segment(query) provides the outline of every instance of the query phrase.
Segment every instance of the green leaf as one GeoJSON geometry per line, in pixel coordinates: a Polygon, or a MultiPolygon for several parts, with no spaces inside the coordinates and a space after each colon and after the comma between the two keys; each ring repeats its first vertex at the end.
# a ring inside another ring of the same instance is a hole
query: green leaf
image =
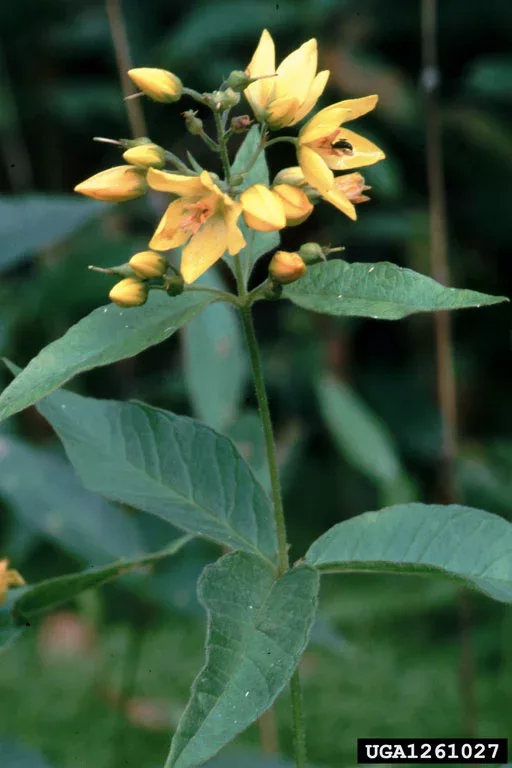
{"type": "Polygon", "coordinates": [[[273,560],[276,552],[276,534],[269,499],[231,441],[200,422],[141,404],[97,400],[59,391],[39,405],[39,410],[52,425],[63,442],[69,457],[85,486],[105,496],[157,515],[187,532],[206,537],[233,548],[246,549],[273,560]]]}
{"type": "Polygon", "coordinates": [[[197,293],[187,293],[171,299],[164,292],[152,291],[146,306],[127,309],[122,309],[113,304],[98,308],[71,328],[60,338],[43,349],[4,391],[0,397],[0,421],[35,403],[61,386],[74,376],[88,370],[134,356],[143,350],[168,338],[179,328],[202,311],[214,298],[197,293]]]}
{"type": "Polygon", "coordinates": [[[396,503],[412,501],[415,495],[413,486],[401,464],[396,445],[386,426],[347,384],[330,375],[325,375],[318,380],[316,387],[320,409],[327,427],[331,434],[335,444],[343,458],[377,485],[381,496],[381,503],[396,503]]]}
{"type": "Polygon", "coordinates": [[[18,262],[20,258],[35,251],[51,247],[68,236],[76,229],[85,224],[89,219],[98,215],[106,210],[106,205],[99,202],[71,196],[52,196],[26,195],[0,199],[0,270],[5,269],[18,262]]]}
{"type": "Polygon", "coordinates": [[[332,572],[390,572],[408,574],[444,575],[458,582],[481,591],[500,602],[512,602],[512,524],[493,514],[477,509],[457,505],[443,506],[412,503],[385,508],[376,512],[368,512],[336,525],[314,542],[306,556],[306,562],[322,570],[332,572]]]}
{"type": "Polygon", "coordinates": [[[0,439],[0,494],[3,500],[9,504],[17,518],[51,542],[56,542],[75,555],[93,564],[100,564],[118,557],[134,558],[144,547],[137,525],[132,516],[114,505],[84,489],[70,466],[61,457],[47,451],[29,446],[25,441],[9,436],[0,439]]]}
{"type": "Polygon", "coordinates": [[[507,55],[494,55],[477,59],[471,66],[466,81],[466,87],[470,90],[482,95],[507,101],[511,100],[510,86],[510,82],[512,75],[512,58],[507,55]]]}
{"type": "Polygon", "coordinates": [[[178,552],[181,548],[191,540],[192,536],[183,536],[158,552],[135,559],[129,560],[123,560],[101,567],[87,570],[82,572],[49,579],[24,589],[21,595],[15,602],[13,607],[15,612],[24,620],[29,620],[60,604],[70,601],[83,591],[96,587],[118,576],[123,575],[141,567],[155,563],[178,552]]]}
{"type": "MultiPolygon", "coordinates": [[[[259,258],[278,246],[280,242],[279,232],[258,232],[249,228],[240,217],[239,224],[247,243],[239,255],[244,281],[246,285],[254,265],[259,258]]],[[[260,128],[255,124],[247,134],[235,157],[232,168],[232,173],[241,173],[249,162],[257,148],[260,137],[260,128]]],[[[242,189],[258,183],[268,186],[270,182],[269,173],[265,153],[261,152],[257,160],[245,178],[242,189]]],[[[223,258],[235,273],[233,258],[228,253],[223,258]]]]}
{"type": "MultiPolygon", "coordinates": [[[[209,425],[221,431],[236,418],[242,398],[247,371],[247,362],[240,324],[236,310],[226,302],[219,302],[209,306],[199,315],[190,321],[184,330],[184,357],[188,384],[195,414],[209,425]]],[[[223,291],[225,286],[211,269],[198,282],[223,291]]]]}
{"type": "Polygon", "coordinates": [[[174,736],[166,768],[190,768],[206,761],[268,709],[290,678],[305,648],[317,607],[318,574],[306,565],[295,568],[276,581],[274,573],[264,562],[250,554],[238,552],[228,555],[206,568],[199,584],[199,596],[208,613],[208,630],[206,644],[206,661],[193,686],[190,700],[174,736]]]}
{"type": "Polygon", "coordinates": [[[285,287],[283,295],[301,307],[318,312],[339,316],[361,316],[388,320],[399,319],[418,312],[446,310],[483,306],[508,301],[506,297],[492,296],[469,290],[449,288],[440,284],[428,277],[388,262],[382,262],[374,264],[350,263],[338,259],[311,266],[303,278],[285,287]]]}

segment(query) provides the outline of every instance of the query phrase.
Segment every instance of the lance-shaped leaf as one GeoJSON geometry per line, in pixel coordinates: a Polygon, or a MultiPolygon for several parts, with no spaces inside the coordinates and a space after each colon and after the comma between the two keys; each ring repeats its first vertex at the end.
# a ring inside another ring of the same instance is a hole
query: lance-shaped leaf
{"type": "Polygon", "coordinates": [[[283,295],[301,307],[321,313],[339,316],[362,316],[377,319],[396,320],[418,312],[448,310],[485,306],[507,301],[505,297],[487,295],[474,291],[447,287],[426,276],[387,262],[373,264],[351,263],[336,259],[329,262],[312,265],[300,280],[285,287],[283,295]]]}
{"type": "Polygon", "coordinates": [[[208,613],[208,630],[206,644],[206,663],[193,685],[190,700],[174,736],[166,768],[190,768],[206,761],[268,709],[290,678],[305,648],[316,610],[318,589],[318,574],[307,566],[298,566],[276,581],[273,571],[261,560],[247,553],[240,552],[227,555],[205,570],[199,584],[199,596],[208,613]]]}
{"type": "MultiPolygon", "coordinates": [[[[239,255],[244,283],[247,283],[249,276],[254,265],[259,258],[273,249],[278,247],[280,240],[279,232],[261,232],[250,229],[241,218],[238,223],[243,233],[247,244],[242,250],[239,255]]],[[[254,125],[247,134],[236,155],[232,168],[232,174],[242,173],[253,157],[258,148],[260,140],[260,130],[258,126],[254,125]]],[[[262,184],[268,187],[270,182],[268,166],[263,150],[245,177],[240,189],[244,189],[254,184],[262,184]]],[[[225,253],[224,259],[231,269],[235,272],[233,257],[225,253]]]]}
{"type": "Polygon", "coordinates": [[[59,391],[38,405],[39,410],[52,425],[63,442],[68,456],[86,487],[105,496],[157,515],[188,532],[209,538],[235,549],[244,549],[274,560],[276,549],[276,536],[269,498],[230,439],[221,435],[199,421],[137,403],[126,403],[93,399],[59,391]]]}
{"type": "Polygon", "coordinates": [[[368,512],[336,525],[320,537],[311,547],[306,556],[306,562],[322,570],[333,572],[389,572],[393,573],[443,575],[467,586],[481,591],[493,598],[505,602],[512,602],[512,524],[496,515],[478,509],[455,505],[444,506],[413,503],[393,506],[374,512],[368,512]]]}
{"type": "Polygon", "coordinates": [[[41,614],[58,605],[71,600],[84,591],[98,586],[116,577],[130,572],[134,570],[157,562],[176,553],[187,543],[191,540],[192,536],[182,536],[160,551],[131,560],[123,560],[104,566],[77,573],[49,579],[23,589],[22,594],[16,600],[13,607],[14,612],[23,619],[28,620],[41,614]]]}
{"type": "Polygon", "coordinates": [[[74,376],[88,370],[134,356],[143,350],[166,339],[214,300],[211,296],[200,293],[187,293],[171,299],[163,292],[153,290],[145,306],[127,309],[122,309],[113,304],[99,308],[73,326],[60,338],[43,349],[4,391],[0,397],[0,420],[14,414],[35,403],[61,386],[74,376]]]}

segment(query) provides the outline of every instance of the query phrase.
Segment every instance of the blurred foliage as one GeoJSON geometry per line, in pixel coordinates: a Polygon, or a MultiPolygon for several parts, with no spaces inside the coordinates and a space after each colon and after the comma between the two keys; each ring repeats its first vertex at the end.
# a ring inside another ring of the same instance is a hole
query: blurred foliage
{"type": "MultiPolygon", "coordinates": [[[[119,160],[114,147],[91,142],[92,137],[130,135],[104,5],[98,0],[23,0],[0,7],[0,314],[0,353],[21,365],[106,299],[112,280],[86,271],[88,265],[118,264],[145,247],[156,216],[146,199],[117,207],[76,199],[70,192],[78,181],[119,160]]],[[[147,575],[131,575],[94,593],[85,593],[66,608],[30,627],[19,643],[0,655],[0,764],[17,768],[131,767],[158,768],[201,662],[204,617],[195,597],[195,580],[205,564],[218,556],[217,546],[197,541],[147,575]],[[129,700],[120,702],[124,664],[135,635],[142,648],[129,700]]],[[[283,246],[290,250],[308,240],[345,245],[347,261],[389,261],[429,273],[424,113],[420,70],[419,4],[404,0],[290,0],[152,1],[151,5],[125,0],[123,4],[135,65],[169,67],[191,86],[204,91],[247,63],[263,26],[269,27],[283,55],[313,34],[319,38],[321,64],[332,72],[323,104],[377,91],[380,107],[362,123],[362,132],[385,149],[389,159],[365,172],[373,194],[354,225],[325,204],[305,224],[284,233],[283,246]]],[[[395,323],[315,317],[285,302],[255,307],[279,443],[294,558],[301,556],[311,539],[339,520],[405,497],[434,502],[440,441],[431,317],[421,316],[395,323]]],[[[352,765],[357,736],[455,736],[463,734],[458,688],[459,634],[454,588],[425,580],[346,576],[327,579],[322,591],[322,622],[304,662],[310,756],[314,765],[352,765]]],[[[493,294],[512,295],[510,218],[506,185],[512,165],[512,132],[509,119],[512,64],[512,6],[508,0],[485,3],[440,2],[441,92],[452,284],[493,294]]],[[[42,417],[33,408],[0,428],[0,549],[29,582],[154,551],[177,534],[167,523],[104,500],[83,489],[42,417]]],[[[267,479],[259,427],[238,330],[227,308],[212,307],[182,334],[132,359],[81,375],[70,388],[95,397],[137,398],[179,413],[195,413],[232,437],[264,483],[267,479]]],[[[453,315],[462,440],[457,474],[462,502],[512,517],[512,413],[510,406],[509,308],[500,306],[453,315]]],[[[512,737],[508,713],[512,680],[510,611],[476,596],[471,598],[479,735],[512,737]]],[[[183,157],[188,148],[202,165],[209,161],[200,139],[185,135],[177,108],[143,102],[151,137],[183,157]]],[[[257,768],[264,765],[254,752],[216,758],[211,767],[257,768]]],[[[277,705],[286,754],[292,753],[287,695],[277,705]]],[[[279,145],[269,151],[271,165],[294,164],[292,151],[279,145]]],[[[236,747],[258,749],[258,729],[252,726],[236,747]]],[[[212,279],[232,283],[226,265],[212,279]]],[[[263,278],[268,257],[257,266],[254,281],[263,278]]]]}

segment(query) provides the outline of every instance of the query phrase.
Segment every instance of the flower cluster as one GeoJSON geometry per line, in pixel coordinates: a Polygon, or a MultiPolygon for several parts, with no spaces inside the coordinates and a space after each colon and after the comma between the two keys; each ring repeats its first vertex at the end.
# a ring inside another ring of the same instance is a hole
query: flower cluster
{"type": "MultiPolygon", "coordinates": [[[[326,200],[352,219],[356,219],[356,204],[368,200],[364,178],[356,169],[373,164],[384,158],[384,153],[373,143],[346,128],[345,124],[371,111],[377,103],[377,95],[341,101],[319,111],[300,128],[298,135],[270,138],[270,131],[285,129],[297,124],[310,114],[325,89],[329,76],[327,69],[317,73],[317,42],[312,38],[289,55],[276,67],[274,41],[266,29],[246,70],[233,72],[216,92],[201,94],[184,86],[178,76],[164,70],[149,68],[131,69],[128,74],[141,93],[158,102],[171,103],[187,95],[214,113],[217,134],[215,138],[207,135],[196,110],[183,112],[186,129],[202,138],[222,159],[224,178],[199,167],[189,154],[190,166],[146,138],[115,141],[123,150],[124,164],[99,173],[76,186],[75,191],[90,197],[111,202],[135,199],[151,189],[170,194],[172,198],[149,243],[150,251],[137,254],[126,264],[106,270],[125,278],[111,290],[110,299],[122,306],[133,306],[145,303],[150,287],[162,287],[174,295],[186,284],[191,284],[226,253],[235,256],[245,247],[247,230],[269,232],[300,224],[308,218],[319,201],[326,200]],[[247,131],[253,122],[249,115],[239,115],[228,122],[229,110],[240,102],[242,91],[251,106],[255,120],[260,124],[259,142],[254,155],[240,173],[232,173],[227,146],[232,135],[247,131]],[[280,141],[291,142],[296,148],[297,165],[280,170],[271,185],[246,183],[246,178],[261,152],[280,141]],[[181,266],[178,274],[159,253],[182,247],[181,266]]],[[[286,257],[280,256],[272,261],[271,278],[278,282],[289,282],[302,276],[307,266],[298,253],[286,257]]]]}

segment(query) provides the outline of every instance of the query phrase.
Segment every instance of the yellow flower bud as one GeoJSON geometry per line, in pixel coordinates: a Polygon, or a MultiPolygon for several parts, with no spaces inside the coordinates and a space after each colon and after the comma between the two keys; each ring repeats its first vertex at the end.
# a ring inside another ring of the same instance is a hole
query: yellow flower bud
{"type": "Polygon", "coordinates": [[[279,196],[283,204],[285,213],[287,226],[295,226],[300,224],[306,220],[313,210],[313,206],[304,192],[300,188],[286,184],[280,184],[272,188],[274,193],[279,196]]]}
{"type": "Polygon", "coordinates": [[[301,169],[299,166],[285,168],[278,172],[274,179],[273,185],[287,184],[298,187],[303,187],[307,185],[307,182],[301,169]]]}
{"type": "Polygon", "coordinates": [[[128,71],[128,74],[131,79],[144,94],[158,102],[167,103],[179,100],[182,94],[183,87],[180,79],[172,73],[166,70],[155,68],[136,68],[128,71]]]}
{"type": "Polygon", "coordinates": [[[152,167],[160,169],[165,165],[165,150],[156,144],[150,143],[132,147],[126,150],[123,154],[123,159],[130,164],[145,169],[152,167]]]}
{"type": "Polygon", "coordinates": [[[146,284],[135,278],[127,278],[117,283],[111,290],[109,294],[111,301],[121,307],[133,307],[142,305],[146,302],[148,295],[148,288],[146,284]]]}
{"type": "Polygon", "coordinates": [[[246,189],[240,196],[240,201],[242,205],[244,219],[247,225],[253,229],[265,232],[273,231],[281,229],[286,226],[286,218],[283,203],[279,196],[262,184],[255,184],[246,189]]]}
{"type": "Polygon", "coordinates": [[[163,276],[166,272],[168,268],[168,263],[165,257],[148,249],[147,251],[139,252],[132,256],[128,263],[138,277],[145,279],[158,278],[163,276]]]}
{"type": "Polygon", "coordinates": [[[134,199],[143,195],[147,189],[147,184],[144,171],[131,165],[123,165],[114,167],[98,173],[75,186],[74,191],[94,199],[109,202],[122,202],[134,199]]]}
{"type": "Polygon", "coordinates": [[[272,258],[269,267],[269,273],[278,283],[283,284],[291,283],[301,278],[305,273],[308,268],[298,253],[282,251],[277,251],[272,258]]]}

